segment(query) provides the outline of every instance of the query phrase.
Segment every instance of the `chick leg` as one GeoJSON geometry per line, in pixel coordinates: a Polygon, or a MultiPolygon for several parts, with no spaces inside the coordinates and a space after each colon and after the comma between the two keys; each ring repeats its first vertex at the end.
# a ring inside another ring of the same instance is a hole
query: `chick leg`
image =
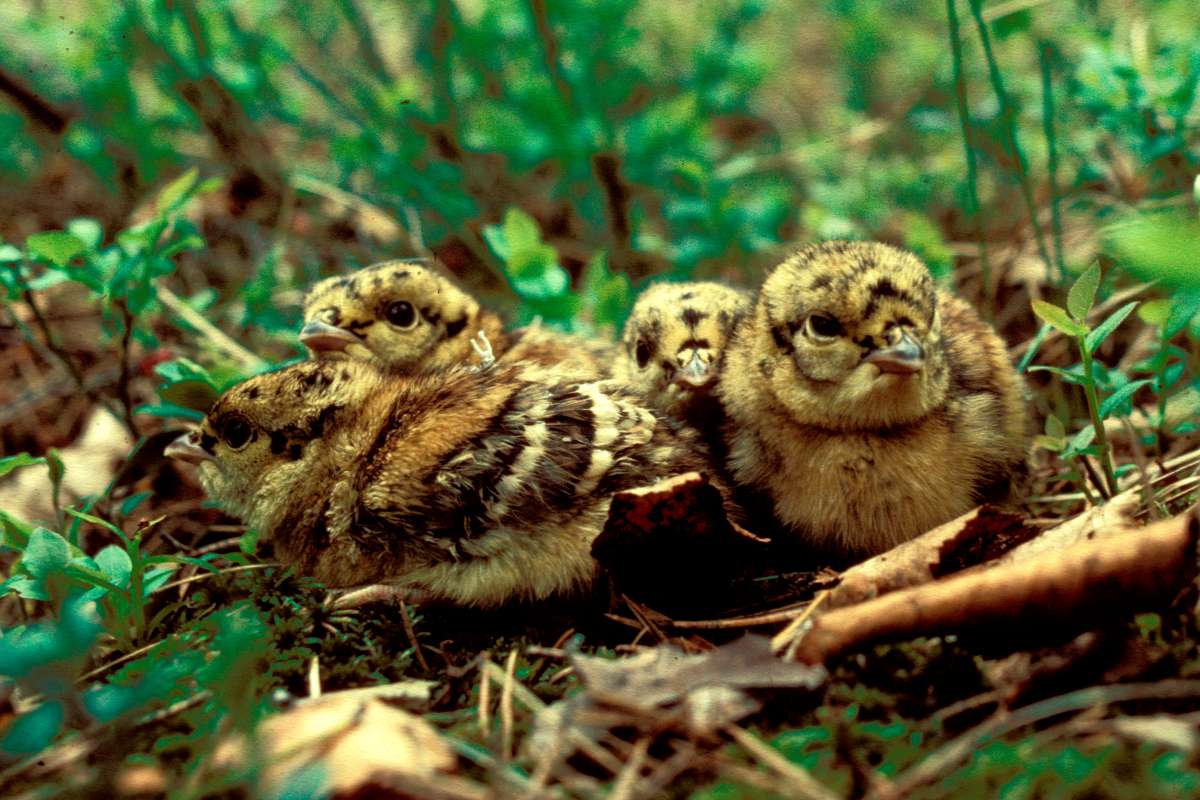
{"type": "Polygon", "coordinates": [[[327,602],[333,610],[341,610],[357,608],[372,602],[419,603],[428,601],[428,594],[419,588],[381,584],[374,584],[345,590],[331,592],[327,602]]]}

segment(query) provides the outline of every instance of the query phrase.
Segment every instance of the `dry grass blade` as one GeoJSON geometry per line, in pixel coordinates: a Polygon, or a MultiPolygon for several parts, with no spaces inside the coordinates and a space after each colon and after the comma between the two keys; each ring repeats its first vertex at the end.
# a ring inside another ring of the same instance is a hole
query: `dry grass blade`
{"type": "Polygon", "coordinates": [[[320,664],[318,656],[313,656],[310,660],[307,675],[308,695],[310,699],[315,699],[321,697],[322,691],[320,672],[320,664]]]}
{"type": "Polygon", "coordinates": [[[642,737],[634,745],[626,760],[625,766],[617,777],[613,790],[609,796],[609,800],[629,800],[640,795],[635,794],[636,788],[640,782],[640,776],[651,741],[650,737],[642,737]]]}
{"type": "Polygon", "coordinates": [[[789,797],[816,800],[835,800],[837,795],[815,779],[804,769],[788,760],[780,753],[764,743],[747,731],[735,725],[729,725],[725,729],[733,739],[761,764],[777,774],[786,784],[789,797]]]}
{"type": "Polygon", "coordinates": [[[513,729],[513,688],[515,684],[515,671],[518,653],[515,647],[509,653],[505,666],[500,705],[501,729],[501,756],[504,761],[510,760],[512,753],[513,729]]]}
{"type": "Polygon", "coordinates": [[[489,735],[491,724],[490,710],[491,702],[491,679],[490,670],[493,665],[490,658],[490,653],[484,652],[480,657],[478,720],[478,724],[481,735],[485,737],[489,735]]]}

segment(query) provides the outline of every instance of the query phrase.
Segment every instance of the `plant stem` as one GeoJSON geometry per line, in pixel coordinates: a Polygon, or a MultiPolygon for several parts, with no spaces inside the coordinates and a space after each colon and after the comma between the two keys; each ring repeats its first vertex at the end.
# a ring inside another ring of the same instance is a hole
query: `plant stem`
{"type": "Polygon", "coordinates": [[[966,160],[968,192],[967,201],[967,218],[974,224],[979,245],[980,263],[985,302],[984,312],[989,319],[993,315],[994,302],[990,263],[980,210],[976,155],[971,143],[971,131],[966,82],[963,67],[963,56],[959,22],[955,0],[947,0],[947,12],[957,108],[966,160]]]}
{"type": "Polygon", "coordinates": [[[989,78],[1000,107],[1000,115],[1007,140],[1007,144],[1016,164],[1018,181],[1021,188],[1021,192],[1034,232],[1037,249],[1048,270],[1052,271],[1054,267],[1045,242],[1045,236],[1037,216],[1037,211],[1025,156],[1020,146],[1017,131],[1017,114],[1003,81],[1003,77],[993,51],[989,31],[981,11],[982,0],[969,0],[969,6],[976,23],[988,68],[989,78]]]}
{"type": "Polygon", "coordinates": [[[1073,470],[1076,476],[1078,484],[1089,504],[1093,506],[1099,505],[1095,496],[1092,492],[1088,485],[1088,479],[1086,474],[1082,465],[1083,461],[1081,458],[1071,460],[1073,470]]]}
{"type": "Polygon", "coordinates": [[[1108,497],[1112,497],[1119,493],[1110,446],[1099,411],[1099,400],[1093,372],[1093,358],[1084,337],[1080,336],[1077,341],[1081,354],[1085,377],[1084,385],[1091,421],[1096,434],[1096,441],[1100,448],[1100,457],[1108,492],[1108,497]]]}
{"type": "Polygon", "coordinates": [[[1065,278],[1065,273],[1060,206],[1060,188],[1058,184],[1058,151],[1054,120],[1054,106],[1051,59],[1053,54],[1053,46],[1050,42],[1043,40],[1039,43],[1039,57],[1042,81],[1042,103],[1043,129],[1047,147],[1047,166],[1051,197],[1052,229],[1055,262],[1059,282],[1065,278]]]}

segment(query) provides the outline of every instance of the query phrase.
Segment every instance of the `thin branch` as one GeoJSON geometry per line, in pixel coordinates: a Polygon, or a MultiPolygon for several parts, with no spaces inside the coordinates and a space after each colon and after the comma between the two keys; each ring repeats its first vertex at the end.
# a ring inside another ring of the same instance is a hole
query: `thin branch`
{"type": "Polygon", "coordinates": [[[1003,123],[1009,149],[1015,161],[1021,194],[1029,216],[1039,254],[1048,270],[1053,270],[1054,266],[1047,248],[1043,231],[1039,220],[1026,160],[1020,145],[1017,130],[1017,111],[1006,88],[993,50],[988,25],[982,15],[982,0],[969,0],[969,7],[975,20],[988,68],[989,78],[1000,107],[1000,116],[1003,123]]]}
{"type": "Polygon", "coordinates": [[[529,8],[537,36],[542,46],[542,54],[545,67],[557,91],[570,111],[575,112],[575,100],[573,91],[567,79],[559,58],[559,50],[549,18],[546,0],[529,0],[529,8]]]}
{"type": "Polygon", "coordinates": [[[167,310],[176,315],[208,340],[214,348],[238,363],[248,372],[258,372],[267,368],[268,363],[245,348],[216,327],[164,286],[160,284],[156,286],[157,299],[167,310]]]}
{"type": "Polygon", "coordinates": [[[117,384],[117,392],[122,408],[124,423],[135,438],[139,435],[134,419],[132,394],[130,388],[132,373],[130,361],[130,356],[134,319],[126,301],[122,299],[116,303],[121,315],[123,329],[120,342],[119,357],[119,366],[120,372],[117,384]]]}

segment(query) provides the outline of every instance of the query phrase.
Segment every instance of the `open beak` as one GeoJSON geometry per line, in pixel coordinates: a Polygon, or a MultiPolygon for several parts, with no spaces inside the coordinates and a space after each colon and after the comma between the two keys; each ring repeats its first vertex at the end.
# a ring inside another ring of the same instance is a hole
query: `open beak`
{"type": "Polygon", "coordinates": [[[164,450],[164,456],[195,464],[199,464],[205,461],[215,461],[215,456],[194,442],[195,432],[190,432],[182,435],[171,442],[164,450]]]}
{"type": "Polygon", "coordinates": [[[342,328],[317,320],[306,322],[299,334],[300,341],[314,353],[344,351],[349,345],[362,342],[361,338],[355,334],[342,328]]]}
{"type": "Polygon", "coordinates": [[[899,374],[904,375],[912,374],[921,370],[924,364],[924,352],[920,344],[910,337],[908,333],[904,333],[897,344],[873,351],[865,357],[865,361],[873,364],[883,373],[899,374]]]}
{"type": "Polygon", "coordinates": [[[675,375],[675,383],[684,388],[699,389],[707,386],[714,380],[715,375],[711,368],[710,361],[702,358],[701,351],[695,350],[689,360],[675,375]]]}

